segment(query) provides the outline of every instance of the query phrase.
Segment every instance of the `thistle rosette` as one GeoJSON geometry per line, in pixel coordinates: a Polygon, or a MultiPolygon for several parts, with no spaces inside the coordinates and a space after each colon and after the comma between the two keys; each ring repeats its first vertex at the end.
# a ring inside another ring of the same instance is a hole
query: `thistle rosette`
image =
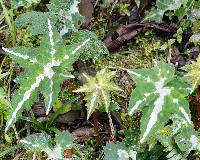
{"type": "Polygon", "coordinates": [[[83,74],[87,81],[83,86],[73,92],[85,92],[86,96],[85,98],[87,101],[86,105],[87,107],[87,120],[95,110],[96,109],[98,109],[98,107],[103,106],[105,107],[106,112],[109,112],[109,108],[111,100],[111,96],[110,93],[114,91],[122,91],[112,80],[113,77],[115,76],[116,72],[112,72],[105,69],[100,70],[102,71],[97,72],[96,76],[94,77],[83,74]]]}
{"type": "Polygon", "coordinates": [[[20,85],[20,89],[13,94],[11,102],[12,108],[8,117],[5,131],[21,116],[21,112],[26,108],[26,109],[30,108],[33,103],[37,101],[40,92],[45,98],[46,115],[50,112],[52,106],[56,100],[60,91],[60,84],[63,80],[74,77],[71,75],[72,65],[79,56],[79,55],[87,44],[90,40],[90,37],[85,37],[85,40],[79,43],[75,43],[70,45],[65,46],[62,39],[58,33],[54,31],[53,26],[48,18],[48,35],[44,36],[39,47],[38,48],[24,47],[18,47],[10,49],[3,48],[4,51],[8,53],[11,58],[23,68],[23,74],[17,78],[17,81],[20,85]]]}
{"type": "Polygon", "coordinates": [[[188,123],[188,124],[192,125],[188,101],[187,101],[186,97],[190,93],[191,89],[188,84],[181,80],[175,76],[175,70],[173,65],[161,62],[155,62],[155,66],[150,69],[144,69],[128,70],[129,74],[130,74],[136,83],[136,88],[132,92],[129,104],[129,114],[132,115],[136,110],[140,109],[143,114],[141,121],[141,138],[140,143],[144,142],[148,137],[153,135],[159,128],[162,124],[168,122],[172,114],[176,114],[179,116],[184,118],[188,123]]]}

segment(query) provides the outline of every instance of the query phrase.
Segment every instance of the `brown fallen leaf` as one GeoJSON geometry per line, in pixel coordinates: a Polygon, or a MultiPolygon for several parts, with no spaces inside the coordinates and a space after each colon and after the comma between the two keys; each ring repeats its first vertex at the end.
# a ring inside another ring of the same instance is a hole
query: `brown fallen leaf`
{"type": "Polygon", "coordinates": [[[85,17],[85,20],[82,25],[83,28],[87,28],[87,27],[91,21],[92,17],[93,17],[94,9],[93,5],[90,0],[81,0],[81,2],[79,4],[79,11],[81,15],[85,17]]]}
{"type": "Polygon", "coordinates": [[[71,133],[74,137],[80,137],[91,136],[95,135],[95,133],[94,129],[86,126],[82,127],[81,127],[75,130],[71,133]]]}
{"type": "Polygon", "coordinates": [[[164,23],[163,24],[151,23],[131,23],[133,24],[122,25],[113,32],[108,34],[103,40],[103,41],[109,50],[114,51],[118,50],[122,45],[125,42],[133,38],[140,33],[149,28],[153,28],[161,31],[171,33],[169,32],[174,32],[174,27],[164,23]]]}

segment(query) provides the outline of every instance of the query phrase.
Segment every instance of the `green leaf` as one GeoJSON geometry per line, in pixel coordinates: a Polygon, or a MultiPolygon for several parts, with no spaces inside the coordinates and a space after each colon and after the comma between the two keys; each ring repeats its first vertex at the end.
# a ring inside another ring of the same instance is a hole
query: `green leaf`
{"type": "Polygon", "coordinates": [[[135,2],[138,8],[139,8],[140,4],[140,0],[135,0],[135,2]]]}
{"type": "Polygon", "coordinates": [[[171,160],[186,160],[189,154],[192,150],[199,152],[200,148],[200,140],[198,136],[198,132],[193,129],[193,125],[192,125],[184,118],[176,114],[174,114],[169,118],[171,119],[173,123],[170,125],[165,126],[161,125],[158,131],[153,135],[151,136],[153,137],[161,143],[165,148],[165,150],[163,151],[167,152],[167,158],[171,160]]]}
{"type": "Polygon", "coordinates": [[[193,125],[188,124],[186,120],[182,118],[177,115],[173,115],[172,119],[173,123],[171,127],[172,128],[172,132],[175,138],[175,142],[176,142],[178,146],[181,151],[186,153],[187,155],[193,150],[200,152],[200,140],[198,134],[198,132],[193,129],[193,125]]]}
{"type": "Polygon", "coordinates": [[[132,160],[136,160],[137,152],[133,149],[135,148],[129,148],[125,147],[125,145],[121,142],[117,142],[116,144],[112,142],[109,142],[105,144],[107,145],[103,147],[105,155],[104,160],[127,160],[131,159],[132,160]]]}
{"type": "Polygon", "coordinates": [[[83,18],[79,13],[78,6],[79,1],[77,0],[51,0],[49,5],[47,6],[49,10],[49,12],[35,12],[37,11],[28,12],[17,17],[16,19],[16,23],[17,27],[21,28],[24,27],[30,27],[31,35],[44,34],[48,33],[48,28],[47,23],[48,19],[50,19],[53,25],[54,24],[58,21],[59,23],[58,27],[60,31],[60,35],[63,35],[69,32],[69,30],[75,31],[79,28],[79,24],[82,22],[83,18]]]}
{"type": "Polygon", "coordinates": [[[158,23],[161,23],[162,21],[163,16],[166,11],[175,11],[181,7],[181,5],[185,5],[184,6],[187,4],[188,0],[157,0],[156,3],[156,8],[153,8],[146,16],[144,20],[145,21],[154,21],[158,23]]]}
{"type": "Polygon", "coordinates": [[[50,136],[44,133],[40,133],[42,134],[35,134],[28,136],[25,138],[19,141],[24,145],[24,146],[26,149],[31,151],[32,152],[39,152],[44,151],[48,149],[50,149],[50,144],[52,143],[51,138],[50,136]]]}
{"type": "Polygon", "coordinates": [[[50,12],[44,12],[46,13],[33,11],[32,12],[28,12],[17,17],[16,19],[16,23],[17,27],[22,28],[27,27],[29,26],[31,37],[32,35],[43,34],[47,34],[48,32],[48,19],[50,19],[53,26],[56,23],[57,19],[57,17],[53,14],[50,12]]]}
{"type": "Polygon", "coordinates": [[[57,136],[56,134],[55,140],[56,144],[52,150],[50,148],[50,150],[48,149],[44,151],[48,154],[48,159],[59,160],[65,160],[64,155],[63,157],[63,152],[67,149],[71,149],[73,145],[74,138],[68,133],[70,132],[65,131],[64,132],[60,132],[57,136]]]}
{"type": "Polygon", "coordinates": [[[84,60],[88,60],[92,59],[93,61],[94,62],[100,58],[100,56],[104,55],[105,54],[109,54],[109,52],[107,48],[102,41],[98,40],[98,37],[92,32],[90,32],[86,30],[85,30],[81,32],[77,32],[73,33],[71,43],[78,43],[84,41],[84,38],[88,36],[91,37],[91,40],[89,41],[87,47],[86,45],[83,51],[80,55],[80,59],[84,60]]]}
{"type": "Polygon", "coordinates": [[[27,8],[32,6],[32,4],[37,4],[42,0],[11,0],[11,4],[14,9],[17,9],[19,7],[23,7],[27,8]]]}
{"type": "Polygon", "coordinates": [[[80,2],[79,0],[51,0],[49,5],[48,6],[49,11],[53,13],[58,16],[58,18],[62,24],[60,27],[60,35],[63,35],[69,32],[69,30],[75,31],[79,28],[79,24],[83,21],[84,18],[79,14],[79,10],[78,5],[80,2]]]}
{"type": "Polygon", "coordinates": [[[168,160],[186,160],[187,155],[184,155],[177,146],[172,137],[173,137],[173,135],[171,131],[171,128],[168,126],[161,128],[159,131],[154,134],[155,139],[157,139],[165,148],[164,150],[167,154],[167,156],[166,156],[168,160]],[[170,130],[168,134],[166,131],[167,129],[168,131],[168,127],[170,130]]]}
{"type": "Polygon", "coordinates": [[[55,138],[56,145],[53,148],[52,143],[53,141],[50,136],[44,133],[39,134],[35,134],[28,136],[20,141],[24,146],[26,149],[32,152],[46,152],[48,156],[48,159],[57,160],[63,160],[65,159],[63,153],[66,149],[71,149],[72,147],[74,138],[66,131],[62,132],[60,132],[55,138]]]}
{"type": "Polygon", "coordinates": [[[62,152],[64,152],[64,150],[69,149],[71,149],[73,145],[74,137],[70,135],[70,133],[66,131],[64,132],[62,132],[55,137],[55,141],[57,146],[61,147],[62,152]]]}
{"type": "Polygon", "coordinates": [[[98,72],[97,73],[95,77],[91,77],[84,74],[82,75],[86,78],[87,82],[81,87],[75,91],[73,92],[85,92],[86,94],[85,100],[86,98],[87,102],[87,105],[86,103],[87,109],[87,120],[95,110],[96,109],[103,105],[105,108],[106,112],[109,112],[109,110],[111,98],[110,92],[115,91],[121,91],[121,90],[113,81],[112,83],[112,79],[115,75],[115,72],[110,72],[105,69],[102,70],[98,72]]]}
{"type": "Polygon", "coordinates": [[[190,92],[190,88],[186,83],[175,77],[174,73],[175,71],[173,64],[168,64],[161,62],[155,62],[155,66],[150,69],[146,69],[128,70],[128,72],[132,77],[136,83],[136,88],[132,92],[129,104],[129,114],[131,115],[138,109],[142,110],[143,114],[141,121],[141,138],[140,142],[143,142],[159,128],[162,123],[166,123],[173,112],[174,115],[175,113],[184,118],[191,124],[189,106],[188,102],[185,98],[190,92]]]}
{"type": "Polygon", "coordinates": [[[12,97],[12,106],[13,108],[10,112],[7,123],[6,130],[12,125],[21,114],[24,108],[30,108],[32,104],[38,100],[38,94],[42,93],[45,98],[46,115],[50,112],[52,106],[57,99],[60,88],[60,83],[64,80],[68,78],[73,78],[70,72],[72,69],[72,65],[79,56],[79,54],[84,47],[90,40],[90,38],[86,38],[83,42],[77,44],[73,44],[66,46],[63,43],[61,38],[58,33],[53,31],[53,26],[48,19],[48,26],[49,34],[43,37],[40,47],[36,48],[26,47],[20,47],[9,49],[3,48],[5,52],[7,52],[13,60],[19,64],[24,69],[24,73],[16,79],[20,84],[20,88],[12,97]]]}

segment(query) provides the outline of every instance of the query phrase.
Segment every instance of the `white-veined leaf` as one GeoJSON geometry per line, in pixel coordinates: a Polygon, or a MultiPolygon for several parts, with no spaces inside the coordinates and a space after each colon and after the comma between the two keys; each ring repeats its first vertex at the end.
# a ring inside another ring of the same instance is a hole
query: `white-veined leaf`
{"type": "Polygon", "coordinates": [[[129,114],[131,115],[138,109],[143,110],[143,115],[141,121],[141,143],[145,141],[147,137],[154,133],[159,127],[162,123],[166,123],[173,112],[184,118],[191,124],[189,106],[188,102],[185,98],[190,92],[189,86],[184,82],[174,76],[174,68],[172,64],[168,64],[161,62],[155,62],[155,66],[153,68],[149,69],[127,70],[132,77],[136,83],[136,89],[132,90],[131,98],[129,104],[129,114]]]}
{"type": "Polygon", "coordinates": [[[35,134],[28,136],[20,141],[24,146],[26,149],[32,152],[46,152],[48,156],[48,159],[55,160],[64,160],[64,151],[67,149],[71,149],[73,145],[73,142],[74,138],[66,131],[62,132],[60,132],[55,138],[56,145],[53,148],[52,143],[53,141],[50,136],[44,133],[39,134],[35,134]]]}
{"type": "Polygon", "coordinates": [[[79,54],[86,44],[90,41],[90,37],[86,37],[85,41],[78,44],[74,44],[66,46],[63,43],[61,38],[58,33],[53,31],[53,26],[48,19],[48,26],[49,34],[43,37],[41,44],[39,48],[31,48],[21,47],[10,49],[3,48],[5,52],[7,52],[13,60],[19,64],[24,69],[24,73],[16,79],[20,84],[20,88],[12,97],[12,106],[13,108],[10,112],[7,123],[6,130],[13,124],[20,115],[24,108],[30,108],[33,103],[37,101],[39,93],[42,93],[45,98],[46,115],[48,114],[57,97],[60,90],[60,84],[63,80],[74,77],[70,73],[72,66],[74,62],[79,56],[79,54]]]}
{"type": "Polygon", "coordinates": [[[80,23],[82,22],[83,18],[79,13],[78,8],[79,0],[51,0],[47,6],[49,10],[49,12],[38,12],[34,11],[25,13],[21,15],[16,18],[16,26],[20,28],[30,26],[31,35],[44,34],[48,33],[48,26],[46,25],[47,20],[50,19],[54,25],[56,22],[60,22],[58,23],[59,25],[60,35],[65,35],[63,34],[68,33],[69,30],[76,31],[79,27],[80,23]]]}
{"type": "Polygon", "coordinates": [[[136,160],[137,154],[137,152],[133,149],[135,148],[128,148],[121,142],[117,142],[116,144],[112,142],[106,143],[106,146],[103,147],[105,155],[104,160],[127,160],[131,159],[132,160],[136,160]]]}

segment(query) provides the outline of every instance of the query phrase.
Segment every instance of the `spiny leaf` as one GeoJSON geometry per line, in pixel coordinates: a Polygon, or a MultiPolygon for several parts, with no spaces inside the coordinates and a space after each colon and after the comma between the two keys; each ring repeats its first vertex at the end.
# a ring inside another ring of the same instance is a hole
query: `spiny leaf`
{"type": "Polygon", "coordinates": [[[94,110],[98,108],[99,106],[104,105],[107,113],[109,111],[110,101],[110,92],[113,91],[121,91],[121,89],[116,85],[111,80],[115,74],[115,72],[110,72],[105,69],[102,70],[98,72],[97,73],[95,77],[91,77],[84,74],[83,74],[87,81],[84,85],[75,91],[73,92],[85,92],[86,94],[85,100],[86,98],[87,102],[87,105],[86,103],[87,109],[87,119],[89,119],[89,118],[94,111],[94,110]]]}
{"type": "Polygon", "coordinates": [[[40,133],[42,134],[35,134],[28,136],[25,138],[19,141],[24,145],[24,147],[32,152],[38,152],[45,151],[47,148],[50,149],[51,142],[52,144],[51,138],[50,136],[44,133],[40,133]]]}
{"type": "Polygon", "coordinates": [[[84,41],[84,37],[88,36],[91,37],[91,41],[88,44],[83,51],[80,56],[80,59],[85,60],[87,60],[92,59],[93,61],[94,62],[100,58],[103,54],[109,54],[109,52],[107,48],[102,41],[99,41],[97,36],[92,32],[90,32],[86,30],[84,30],[84,31],[80,33],[81,32],[76,32],[72,34],[72,38],[71,43],[78,43],[84,41]]]}
{"type": "Polygon", "coordinates": [[[182,152],[185,152],[187,156],[192,150],[194,150],[200,152],[200,140],[198,134],[199,133],[192,128],[194,128],[193,125],[189,124],[188,123],[186,120],[179,116],[175,114],[176,115],[173,115],[171,119],[172,119],[173,123],[171,126],[172,130],[172,133],[174,137],[175,141],[182,152]]]}
{"type": "Polygon", "coordinates": [[[48,33],[48,26],[46,25],[47,20],[50,19],[54,25],[58,20],[59,23],[60,35],[65,35],[63,34],[68,33],[69,30],[77,31],[78,28],[80,23],[83,19],[83,18],[79,13],[78,9],[78,5],[79,1],[77,0],[51,0],[49,5],[47,6],[49,10],[49,12],[44,12],[46,13],[31,11],[33,12],[28,12],[17,17],[16,20],[17,27],[21,28],[29,26],[31,31],[31,35],[43,34],[48,33]]]}
{"type": "Polygon", "coordinates": [[[104,151],[105,155],[104,160],[127,160],[131,159],[132,160],[136,160],[137,152],[133,149],[135,148],[127,148],[122,142],[118,142],[115,144],[111,142],[105,144],[107,145],[103,147],[104,149],[104,151]]]}
{"type": "Polygon", "coordinates": [[[48,19],[50,19],[53,26],[56,23],[57,19],[57,17],[53,14],[50,12],[44,12],[46,13],[33,11],[32,12],[28,12],[22,15],[21,15],[16,18],[16,23],[17,27],[21,28],[29,26],[31,36],[32,35],[43,34],[47,34],[48,32],[48,24],[47,26],[48,19]]]}
{"type": "Polygon", "coordinates": [[[198,132],[193,129],[193,125],[192,125],[184,118],[176,114],[174,114],[169,118],[171,119],[173,123],[170,125],[165,126],[161,125],[158,131],[153,134],[152,136],[162,144],[165,148],[165,152],[167,152],[168,153],[167,158],[170,160],[186,160],[189,153],[193,150],[199,152],[200,150],[200,140],[198,136],[198,132]]]}
{"type": "Polygon", "coordinates": [[[162,133],[165,128],[167,127],[165,127],[163,128],[154,134],[155,139],[159,141],[165,148],[164,150],[167,154],[167,156],[166,156],[168,160],[186,160],[186,155],[183,155],[182,152],[180,152],[179,148],[177,148],[175,143],[172,137],[172,133],[166,133],[168,134],[162,133]]]}
{"type": "Polygon", "coordinates": [[[186,5],[188,0],[157,0],[156,3],[156,8],[153,8],[146,16],[144,20],[147,21],[154,21],[159,23],[163,22],[162,21],[163,16],[166,11],[173,11],[171,10],[175,11],[181,7],[181,5],[186,5]]]}
{"type": "Polygon", "coordinates": [[[80,22],[84,21],[83,20],[83,17],[79,14],[79,10],[78,5],[80,1],[78,0],[51,0],[49,5],[48,6],[49,11],[56,14],[58,17],[58,18],[62,24],[60,27],[60,35],[63,35],[69,32],[69,30],[76,31],[79,27],[80,22]]]}
{"type": "Polygon", "coordinates": [[[56,145],[53,148],[52,143],[53,141],[50,136],[44,133],[39,134],[35,134],[28,136],[20,141],[24,146],[26,149],[32,152],[41,152],[43,151],[47,153],[48,157],[48,159],[57,160],[64,160],[63,152],[67,149],[72,148],[74,139],[67,131],[63,131],[65,132],[60,132],[55,138],[56,145]]]}
{"type": "Polygon", "coordinates": [[[163,123],[167,122],[172,113],[175,113],[184,118],[189,122],[187,123],[192,123],[190,119],[190,114],[188,101],[184,98],[189,94],[190,90],[189,86],[184,82],[174,76],[174,69],[173,65],[160,62],[155,62],[155,66],[150,69],[146,69],[128,70],[129,74],[130,74],[136,83],[136,88],[132,92],[129,104],[129,114],[131,115],[138,109],[143,110],[143,115],[141,121],[141,143],[145,141],[147,137],[154,133],[159,127],[163,123]]]}
{"type": "Polygon", "coordinates": [[[20,115],[24,108],[30,108],[33,103],[37,101],[39,92],[42,93],[45,98],[46,115],[48,114],[57,97],[60,90],[60,83],[64,80],[68,78],[74,78],[70,73],[73,64],[75,60],[79,57],[79,53],[90,40],[90,38],[86,38],[83,42],[77,44],[73,44],[66,46],[63,43],[61,38],[58,33],[53,31],[53,26],[48,19],[48,26],[49,34],[43,37],[41,44],[39,48],[31,48],[21,47],[10,49],[3,48],[5,52],[7,52],[13,60],[19,64],[24,69],[24,73],[16,80],[20,83],[20,89],[13,95],[12,100],[12,105],[13,109],[10,113],[7,123],[6,130],[13,124],[20,115]]]}

